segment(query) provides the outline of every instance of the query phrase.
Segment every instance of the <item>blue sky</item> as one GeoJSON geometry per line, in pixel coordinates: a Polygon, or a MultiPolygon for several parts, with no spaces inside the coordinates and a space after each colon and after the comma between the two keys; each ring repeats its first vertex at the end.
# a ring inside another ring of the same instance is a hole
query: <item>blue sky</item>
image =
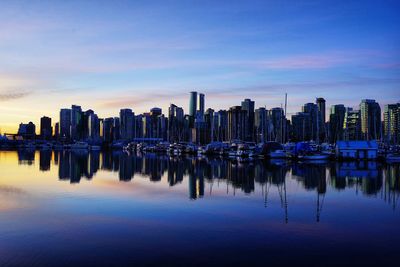
{"type": "Polygon", "coordinates": [[[37,123],[41,115],[48,115],[58,120],[58,109],[79,103],[85,109],[91,108],[104,117],[117,115],[120,108],[130,107],[138,114],[158,105],[165,112],[170,103],[178,104],[188,110],[189,91],[196,90],[206,93],[206,106],[216,109],[224,109],[237,104],[244,98],[250,97],[256,101],[256,106],[277,107],[283,102],[285,91],[289,96],[289,114],[298,111],[303,103],[310,102],[321,96],[327,100],[327,105],[342,103],[352,107],[357,106],[362,98],[374,98],[382,105],[400,100],[400,15],[400,3],[396,1],[2,1],[0,11],[0,124],[3,131],[14,129],[19,122],[32,120],[37,123]]]}

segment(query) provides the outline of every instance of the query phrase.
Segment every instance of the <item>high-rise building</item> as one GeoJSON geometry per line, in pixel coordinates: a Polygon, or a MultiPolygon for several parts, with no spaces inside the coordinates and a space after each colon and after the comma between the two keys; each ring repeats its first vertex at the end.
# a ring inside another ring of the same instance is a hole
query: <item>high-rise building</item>
{"type": "Polygon", "coordinates": [[[339,140],[343,140],[344,136],[343,137],[344,118],[345,120],[346,109],[344,105],[340,104],[336,105],[331,106],[329,120],[329,137],[330,143],[335,143],[339,140]]]}
{"type": "Polygon", "coordinates": [[[247,121],[247,123],[245,131],[245,140],[248,141],[253,141],[254,139],[254,116],[255,116],[254,112],[255,106],[255,102],[249,99],[244,99],[246,100],[242,101],[241,106],[242,110],[246,111],[247,121]]]}
{"type": "Polygon", "coordinates": [[[318,135],[319,133],[318,139],[321,143],[322,142],[326,141],[326,102],[324,98],[318,98],[317,97],[316,102],[318,109],[317,119],[318,127],[318,135]]]}
{"type": "Polygon", "coordinates": [[[60,112],[60,131],[59,135],[60,139],[66,141],[70,139],[71,135],[70,136],[71,118],[71,109],[61,109],[60,112]]]}
{"type": "Polygon", "coordinates": [[[391,104],[385,105],[384,110],[384,131],[385,141],[391,144],[399,144],[400,142],[400,103],[396,103],[398,104],[391,104]]]}
{"type": "Polygon", "coordinates": [[[310,136],[312,141],[313,140],[319,142],[320,132],[320,126],[321,126],[319,118],[319,114],[318,105],[313,103],[306,103],[302,108],[302,112],[304,113],[308,113],[310,117],[310,124],[308,129],[307,130],[311,132],[305,136],[310,136]]]}
{"type": "Polygon", "coordinates": [[[285,137],[287,136],[286,132],[286,119],[284,114],[284,110],[281,108],[277,107],[270,110],[269,111],[269,117],[271,121],[272,125],[272,132],[271,141],[274,141],[282,143],[286,142],[287,138],[285,137]]]}
{"type": "Polygon", "coordinates": [[[344,139],[347,140],[360,140],[361,136],[361,126],[360,111],[358,110],[352,110],[352,108],[347,108],[344,121],[344,139]]]}
{"type": "Polygon", "coordinates": [[[42,139],[46,140],[50,140],[52,136],[52,127],[51,118],[44,116],[40,119],[40,135],[42,139]]]}
{"type": "Polygon", "coordinates": [[[229,109],[228,114],[228,138],[230,141],[235,140],[244,140],[246,132],[245,131],[247,123],[247,112],[244,110],[242,110],[241,106],[234,106],[229,109]]]}
{"type": "Polygon", "coordinates": [[[87,120],[88,126],[87,125],[88,131],[88,138],[89,138],[93,140],[100,138],[100,123],[99,119],[97,115],[93,113],[94,114],[90,114],[87,120]]]}
{"type": "Polygon", "coordinates": [[[311,114],[306,112],[300,112],[292,116],[292,140],[297,142],[302,141],[308,141],[312,140],[311,121],[312,121],[311,116],[311,114]]]}
{"type": "Polygon", "coordinates": [[[219,110],[218,112],[214,112],[214,140],[217,141],[228,141],[228,112],[225,110],[219,110]]]}
{"type": "Polygon", "coordinates": [[[135,130],[134,129],[135,125],[134,120],[134,114],[131,109],[121,109],[120,112],[120,134],[122,139],[127,140],[131,140],[134,138],[134,134],[135,130]]]}
{"type": "Polygon", "coordinates": [[[22,136],[25,139],[35,139],[36,135],[36,125],[31,122],[27,123],[29,124],[20,123],[18,131],[18,135],[22,136]]]}
{"type": "Polygon", "coordinates": [[[255,139],[256,143],[263,143],[270,140],[271,131],[270,130],[270,122],[268,116],[268,111],[263,107],[261,107],[255,110],[254,119],[255,139]]]}
{"type": "Polygon", "coordinates": [[[362,138],[365,140],[375,140],[380,138],[381,126],[381,110],[379,104],[374,100],[368,99],[364,99],[360,104],[361,127],[362,138]]]}
{"type": "Polygon", "coordinates": [[[59,122],[57,122],[56,124],[55,122],[54,131],[54,139],[57,140],[59,139],[59,122]]]}
{"type": "Polygon", "coordinates": [[[190,92],[190,96],[189,109],[189,114],[193,119],[196,115],[197,107],[197,92],[193,91],[194,92],[190,92]]]}
{"type": "Polygon", "coordinates": [[[113,140],[119,140],[121,138],[120,135],[120,121],[119,117],[114,117],[113,124],[112,132],[113,138],[113,140]]]}
{"type": "Polygon", "coordinates": [[[83,129],[82,110],[80,106],[76,105],[72,105],[71,110],[71,118],[70,135],[72,140],[80,140],[82,137],[83,129]]]}
{"type": "Polygon", "coordinates": [[[205,95],[203,93],[199,93],[198,106],[198,110],[203,117],[205,110],[205,95]]]}
{"type": "Polygon", "coordinates": [[[141,114],[139,114],[134,117],[135,125],[135,138],[143,138],[143,115],[141,114]]]}
{"type": "Polygon", "coordinates": [[[171,142],[179,142],[184,140],[184,112],[182,108],[177,106],[173,104],[171,104],[169,108],[168,119],[168,140],[171,142]]]}
{"type": "Polygon", "coordinates": [[[113,134],[114,118],[110,117],[111,118],[105,118],[103,121],[103,140],[108,143],[112,142],[113,140],[113,134]]]}
{"type": "Polygon", "coordinates": [[[90,109],[82,113],[82,120],[81,125],[82,123],[82,131],[81,138],[85,139],[89,138],[89,131],[90,133],[89,124],[89,117],[93,115],[94,115],[94,111],[90,109]]]}
{"type": "Polygon", "coordinates": [[[324,98],[317,98],[316,101],[316,103],[318,107],[318,111],[319,111],[321,116],[320,117],[322,122],[325,123],[326,121],[326,102],[324,98]]]}

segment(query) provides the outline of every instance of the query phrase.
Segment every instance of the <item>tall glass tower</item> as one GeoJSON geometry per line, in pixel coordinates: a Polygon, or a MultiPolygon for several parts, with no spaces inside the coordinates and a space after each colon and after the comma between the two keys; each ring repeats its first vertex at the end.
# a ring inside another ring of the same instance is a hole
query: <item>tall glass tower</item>
{"type": "Polygon", "coordinates": [[[192,118],[195,117],[197,109],[197,92],[193,92],[195,91],[191,92],[190,93],[189,111],[189,114],[192,118]]]}

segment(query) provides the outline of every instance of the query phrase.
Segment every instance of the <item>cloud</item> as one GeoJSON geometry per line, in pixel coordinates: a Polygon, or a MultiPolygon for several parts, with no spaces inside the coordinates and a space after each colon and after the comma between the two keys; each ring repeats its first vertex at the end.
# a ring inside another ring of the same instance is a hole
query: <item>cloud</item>
{"type": "Polygon", "coordinates": [[[3,102],[11,100],[23,98],[31,94],[32,92],[27,91],[24,91],[20,92],[10,92],[0,93],[0,102],[3,102]]]}

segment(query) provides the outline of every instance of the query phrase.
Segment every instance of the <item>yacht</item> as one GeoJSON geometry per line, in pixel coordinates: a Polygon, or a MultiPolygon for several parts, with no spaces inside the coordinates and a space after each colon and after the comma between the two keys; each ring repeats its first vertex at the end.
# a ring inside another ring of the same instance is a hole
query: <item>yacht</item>
{"type": "Polygon", "coordinates": [[[91,145],[90,148],[91,151],[100,151],[101,150],[101,146],[97,145],[91,145]]]}
{"type": "Polygon", "coordinates": [[[52,145],[49,143],[44,143],[40,145],[39,146],[40,150],[50,150],[52,149],[52,145]]]}
{"type": "Polygon", "coordinates": [[[400,153],[389,153],[391,154],[387,154],[386,157],[386,161],[389,162],[400,162],[400,153]]]}
{"type": "Polygon", "coordinates": [[[327,160],[329,157],[329,155],[321,153],[315,152],[310,152],[312,153],[307,153],[299,155],[298,158],[301,160],[327,160]]]}
{"type": "Polygon", "coordinates": [[[77,142],[75,143],[70,146],[72,150],[88,150],[89,148],[89,147],[88,143],[84,142],[77,142]]]}

